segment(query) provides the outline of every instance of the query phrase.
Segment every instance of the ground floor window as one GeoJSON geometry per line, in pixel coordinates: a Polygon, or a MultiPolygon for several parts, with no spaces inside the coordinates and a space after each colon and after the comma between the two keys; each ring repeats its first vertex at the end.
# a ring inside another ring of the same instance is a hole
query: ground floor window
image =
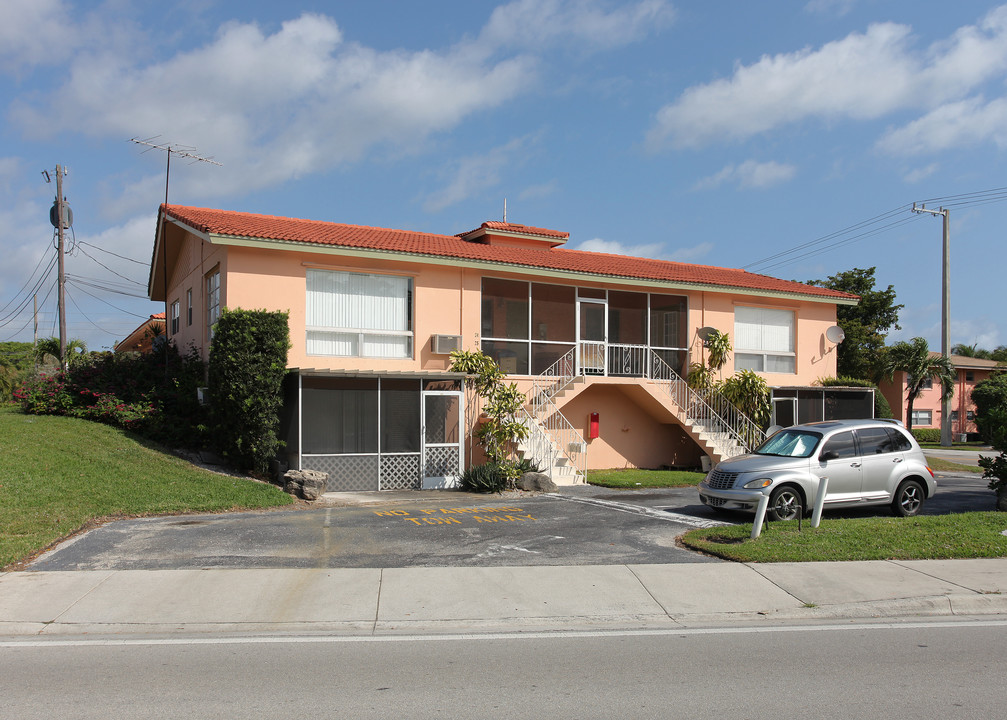
{"type": "Polygon", "coordinates": [[[911,417],[912,426],[932,426],[932,410],[913,410],[911,417]]]}

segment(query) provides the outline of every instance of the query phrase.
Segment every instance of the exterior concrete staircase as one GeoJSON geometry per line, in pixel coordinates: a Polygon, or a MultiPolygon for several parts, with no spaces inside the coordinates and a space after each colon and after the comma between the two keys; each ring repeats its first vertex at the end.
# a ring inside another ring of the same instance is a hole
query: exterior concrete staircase
{"type": "MultiPolygon", "coordinates": [[[[765,432],[717,391],[695,391],[656,353],[649,350],[645,377],[640,378],[640,387],[650,394],[703,450],[713,463],[748,452],[765,439],[765,432]]],[[[558,485],[583,482],[586,470],[586,441],[561,412],[556,401],[565,397],[567,401],[587,387],[586,377],[576,374],[575,350],[571,350],[534,381],[524,419],[530,435],[518,445],[519,456],[533,459],[558,485]]]]}

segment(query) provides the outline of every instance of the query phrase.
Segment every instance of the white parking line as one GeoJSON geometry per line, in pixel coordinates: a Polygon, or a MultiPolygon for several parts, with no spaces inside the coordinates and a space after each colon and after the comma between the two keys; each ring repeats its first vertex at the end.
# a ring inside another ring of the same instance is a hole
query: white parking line
{"type": "Polygon", "coordinates": [[[614,501],[591,498],[580,498],[550,494],[542,496],[568,501],[598,506],[629,513],[646,516],[698,528],[708,528],[728,526],[733,523],[715,520],[704,519],[663,510],[614,501]]]}

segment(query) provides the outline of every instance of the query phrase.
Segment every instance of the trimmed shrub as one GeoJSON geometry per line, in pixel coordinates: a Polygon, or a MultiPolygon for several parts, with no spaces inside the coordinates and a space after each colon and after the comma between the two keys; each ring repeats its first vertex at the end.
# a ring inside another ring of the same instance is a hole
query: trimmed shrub
{"type": "Polygon", "coordinates": [[[941,430],[938,428],[913,428],[912,433],[918,443],[927,443],[931,444],[940,443],[941,437],[941,430]]]}
{"type": "Polygon", "coordinates": [[[508,487],[509,482],[508,478],[498,465],[491,463],[473,466],[463,472],[460,478],[461,489],[468,492],[483,493],[500,493],[508,487]]]}
{"type": "Polygon", "coordinates": [[[218,451],[238,469],[266,473],[269,462],[281,448],[277,434],[282,398],[281,386],[286,371],[287,353],[290,347],[288,313],[259,310],[230,310],[224,309],[216,325],[210,351],[208,392],[210,401],[210,417],[209,430],[218,451]]]}

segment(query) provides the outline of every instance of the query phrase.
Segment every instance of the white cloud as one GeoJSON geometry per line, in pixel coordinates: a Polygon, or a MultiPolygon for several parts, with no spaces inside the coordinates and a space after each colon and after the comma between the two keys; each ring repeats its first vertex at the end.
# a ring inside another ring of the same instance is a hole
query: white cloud
{"type": "Polygon", "coordinates": [[[501,171],[516,161],[520,162],[527,146],[534,141],[530,136],[515,139],[484,154],[474,155],[463,158],[453,164],[448,173],[452,177],[447,186],[428,197],[424,204],[424,209],[429,212],[438,212],[499,184],[501,171]]]}
{"type": "Polygon", "coordinates": [[[904,181],[911,184],[919,182],[934,174],[939,168],[938,164],[933,163],[925,167],[917,168],[905,173],[903,176],[904,181]]]}
{"type": "Polygon", "coordinates": [[[481,41],[492,46],[520,46],[535,48],[559,42],[574,44],[580,49],[608,48],[627,44],[672,23],[674,19],[674,9],[662,0],[643,0],[634,4],[619,7],[607,12],[597,0],[517,0],[494,10],[481,35],[481,41]]]}
{"type": "Polygon", "coordinates": [[[796,173],[796,166],[771,161],[759,163],[753,160],[748,160],[738,165],[730,164],[717,173],[701,180],[695,184],[695,189],[712,189],[729,182],[736,183],[743,188],[762,189],[785,182],[793,178],[796,173]]]}
{"type": "Polygon", "coordinates": [[[414,151],[430,134],[454,127],[472,113],[499,105],[526,90],[534,80],[534,58],[520,55],[495,62],[485,61],[484,52],[472,45],[460,45],[443,52],[381,52],[344,42],[336,22],[321,15],[304,14],[267,35],[255,24],[233,23],[223,27],[211,43],[154,64],[140,65],[121,53],[94,52],[76,56],[66,83],[39,106],[15,105],[11,113],[27,134],[43,138],[68,129],[100,137],[160,136],[161,140],[188,143],[225,164],[211,172],[180,169],[176,189],[210,198],[270,186],[299,176],[357,160],[381,145],[414,151]]]}
{"type": "Polygon", "coordinates": [[[576,249],[586,251],[630,256],[635,257],[658,257],[663,247],[661,243],[653,243],[637,245],[626,245],[618,241],[610,241],[599,238],[595,238],[580,243],[576,249]]]}
{"type": "Polygon", "coordinates": [[[695,246],[688,248],[679,248],[668,255],[666,259],[679,262],[688,262],[692,263],[710,254],[714,247],[713,243],[707,242],[703,242],[695,246]]]}
{"type": "Polygon", "coordinates": [[[649,147],[696,147],[724,139],[739,140],[783,126],[812,118],[828,120],[843,118],[858,120],[875,119],[904,108],[930,108],[965,96],[981,83],[1002,75],[1007,67],[1007,6],[993,10],[978,24],[957,29],[948,40],[931,46],[925,53],[913,51],[909,26],[892,23],[871,24],[864,33],[854,33],[814,50],[807,48],[795,52],[763,57],[751,65],[738,65],[731,77],[688,88],[676,101],[660,109],[648,136],[649,147]]]}
{"type": "Polygon", "coordinates": [[[955,147],[972,145],[991,140],[1000,148],[1007,147],[1007,97],[985,103],[982,96],[944,105],[898,129],[889,130],[877,141],[878,148],[890,154],[911,155],[940,151],[955,147]]]}
{"type": "Polygon", "coordinates": [[[80,35],[72,21],[70,8],[61,0],[4,0],[0,5],[0,70],[17,71],[24,66],[58,64],[71,55],[80,35]]]}

